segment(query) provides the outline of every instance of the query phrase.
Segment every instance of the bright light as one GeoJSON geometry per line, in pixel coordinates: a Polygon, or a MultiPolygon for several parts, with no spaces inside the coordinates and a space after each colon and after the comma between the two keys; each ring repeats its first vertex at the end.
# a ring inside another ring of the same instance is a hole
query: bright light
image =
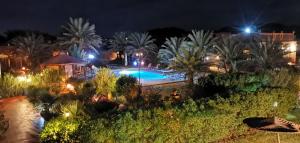
{"type": "Polygon", "coordinates": [[[133,64],[135,66],[137,66],[138,62],[137,64],[137,61],[134,61],[133,64]]]}
{"type": "Polygon", "coordinates": [[[69,117],[70,115],[70,113],[68,112],[66,113],[64,113],[65,118],[66,117],[69,117]]]}
{"type": "Polygon", "coordinates": [[[297,43],[295,42],[293,42],[289,44],[288,51],[291,52],[296,52],[297,50],[297,43]]]}
{"type": "Polygon", "coordinates": [[[136,56],[137,57],[142,57],[143,55],[143,53],[139,52],[141,53],[137,53],[135,54],[136,56]]]}
{"type": "Polygon", "coordinates": [[[216,59],[219,60],[220,60],[220,56],[216,56],[216,59]]]}
{"type": "Polygon", "coordinates": [[[67,84],[66,87],[67,89],[73,91],[75,89],[73,85],[71,84],[67,84]]]}
{"type": "Polygon", "coordinates": [[[290,62],[288,62],[288,65],[294,65],[294,63],[290,62]]]}
{"type": "Polygon", "coordinates": [[[205,60],[209,61],[207,60],[211,59],[207,56],[206,58],[205,56],[205,60]]]}
{"type": "Polygon", "coordinates": [[[273,103],[273,107],[277,107],[278,106],[278,102],[277,101],[273,103]]]}
{"type": "Polygon", "coordinates": [[[90,54],[88,56],[89,59],[94,59],[96,57],[94,55],[90,54]]]}
{"type": "Polygon", "coordinates": [[[246,27],[244,30],[244,32],[248,34],[252,33],[252,29],[250,27],[246,27]]]}
{"type": "Polygon", "coordinates": [[[22,67],[22,70],[26,70],[26,68],[24,67],[22,67]]]}
{"type": "Polygon", "coordinates": [[[26,81],[26,77],[24,76],[19,76],[16,78],[20,81],[26,81]]]}
{"type": "Polygon", "coordinates": [[[143,60],[141,63],[142,66],[145,64],[143,60]]]}
{"type": "Polygon", "coordinates": [[[31,82],[32,81],[31,78],[24,76],[18,76],[17,79],[21,82],[31,82]]]}

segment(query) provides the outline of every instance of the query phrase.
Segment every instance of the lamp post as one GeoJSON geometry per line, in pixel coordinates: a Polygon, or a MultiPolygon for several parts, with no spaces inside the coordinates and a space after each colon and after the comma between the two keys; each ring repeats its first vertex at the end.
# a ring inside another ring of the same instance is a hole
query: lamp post
{"type": "Polygon", "coordinates": [[[141,76],[140,73],[141,65],[141,61],[142,63],[141,59],[143,55],[143,53],[142,52],[138,52],[135,54],[138,59],[138,63],[137,61],[138,65],[139,79],[139,85],[141,85],[141,78],[140,80],[141,76]]]}

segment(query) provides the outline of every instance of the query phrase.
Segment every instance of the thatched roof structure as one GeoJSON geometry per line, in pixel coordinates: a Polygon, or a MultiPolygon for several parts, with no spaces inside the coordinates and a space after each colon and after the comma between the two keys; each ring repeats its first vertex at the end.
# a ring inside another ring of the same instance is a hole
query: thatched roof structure
{"type": "Polygon", "coordinates": [[[71,56],[65,55],[57,55],[59,56],[55,56],[44,62],[42,65],[59,65],[74,64],[85,65],[86,63],[86,62],[82,60],[71,56]]]}

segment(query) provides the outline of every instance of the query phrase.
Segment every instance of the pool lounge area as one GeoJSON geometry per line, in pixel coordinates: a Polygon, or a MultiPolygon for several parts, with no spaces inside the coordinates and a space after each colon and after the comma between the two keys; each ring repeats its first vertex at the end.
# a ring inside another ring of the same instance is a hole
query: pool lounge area
{"type": "Polygon", "coordinates": [[[181,73],[177,73],[168,71],[160,70],[151,70],[144,68],[142,68],[139,72],[138,68],[127,68],[125,69],[116,69],[112,71],[118,76],[118,77],[124,75],[131,76],[137,78],[137,80],[139,79],[139,75],[140,75],[141,83],[143,86],[150,85],[167,83],[174,82],[184,81],[185,79],[184,75],[181,73]]]}

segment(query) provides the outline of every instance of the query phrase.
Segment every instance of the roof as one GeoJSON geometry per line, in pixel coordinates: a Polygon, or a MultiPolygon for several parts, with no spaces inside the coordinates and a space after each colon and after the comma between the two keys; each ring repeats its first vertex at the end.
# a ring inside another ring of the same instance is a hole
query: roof
{"type": "Polygon", "coordinates": [[[55,56],[51,58],[42,64],[43,65],[57,65],[72,64],[86,64],[86,62],[82,60],[71,56],[65,55],[57,55],[59,56],[55,56]]]}

